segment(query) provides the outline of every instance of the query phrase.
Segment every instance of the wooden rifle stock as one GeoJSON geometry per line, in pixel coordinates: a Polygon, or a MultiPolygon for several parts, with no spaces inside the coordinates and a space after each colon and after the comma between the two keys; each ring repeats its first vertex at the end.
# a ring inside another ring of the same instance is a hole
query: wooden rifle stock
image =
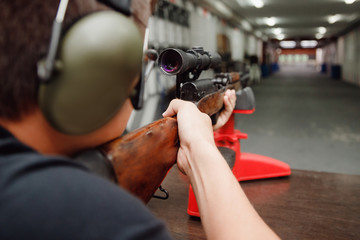
{"type": "Polygon", "coordinates": [[[100,147],[100,151],[111,161],[118,184],[147,203],[155,192],[171,167],[175,164],[179,145],[178,140],[178,133],[177,122],[175,118],[163,118],[124,136],[114,140],[100,147]]]}
{"type": "MultiPolygon", "coordinates": [[[[114,171],[117,183],[121,186],[147,203],[151,198],[165,177],[170,168],[176,163],[178,147],[179,147],[178,131],[176,118],[163,118],[137,130],[129,133],[121,137],[102,145],[99,149],[110,161],[114,171]]],[[[197,103],[199,110],[211,116],[219,111],[223,106],[223,99],[225,91],[228,87],[224,87],[218,91],[207,95],[197,103]]],[[[233,84],[240,83],[240,73],[230,73],[229,75],[231,82],[228,86],[234,88],[233,84]]]]}

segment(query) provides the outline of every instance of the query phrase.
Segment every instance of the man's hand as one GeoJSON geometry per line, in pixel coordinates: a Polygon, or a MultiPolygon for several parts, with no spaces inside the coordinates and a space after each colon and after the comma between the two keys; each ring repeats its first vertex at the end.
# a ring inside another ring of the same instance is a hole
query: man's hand
{"type": "Polygon", "coordinates": [[[225,107],[221,112],[219,117],[218,118],[216,123],[213,127],[214,130],[216,130],[220,128],[226,124],[230,117],[235,107],[236,101],[236,97],[235,90],[228,90],[225,92],[224,99],[224,107],[225,107]]]}
{"type": "Polygon", "coordinates": [[[179,168],[183,173],[187,175],[191,171],[192,159],[191,155],[194,149],[200,150],[206,148],[210,146],[215,148],[215,144],[214,139],[212,126],[210,117],[206,114],[199,111],[197,107],[193,103],[177,99],[171,100],[171,102],[167,110],[163,113],[163,117],[169,117],[177,115],[178,129],[180,144],[178,153],[177,164],[179,168]]]}

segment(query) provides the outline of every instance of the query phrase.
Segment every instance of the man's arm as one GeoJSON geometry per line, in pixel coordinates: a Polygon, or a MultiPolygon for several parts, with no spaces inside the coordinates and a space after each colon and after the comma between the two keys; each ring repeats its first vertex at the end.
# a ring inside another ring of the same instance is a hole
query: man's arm
{"type": "Polygon", "coordinates": [[[208,239],[279,239],[275,233],[267,226],[254,209],[241,188],[223,157],[217,149],[214,141],[212,128],[210,118],[205,114],[198,111],[194,104],[178,100],[173,100],[164,114],[164,117],[177,115],[180,143],[180,147],[178,153],[177,163],[180,170],[188,176],[196,196],[203,225],[208,239]]]}

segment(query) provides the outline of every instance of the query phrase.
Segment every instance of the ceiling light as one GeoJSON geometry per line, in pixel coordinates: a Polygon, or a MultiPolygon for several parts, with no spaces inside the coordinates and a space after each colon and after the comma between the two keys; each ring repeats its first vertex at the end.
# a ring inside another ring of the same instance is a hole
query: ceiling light
{"type": "Polygon", "coordinates": [[[229,18],[232,17],[233,14],[232,13],[226,5],[225,7],[225,4],[220,1],[215,1],[214,3],[213,1],[213,6],[224,15],[229,18]]]}
{"type": "Polygon", "coordinates": [[[265,18],[265,23],[269,26],[274,26],[275,24],[275,18],[273,17],[269,17],[265,18]]]}
{"type": "Polygon", "coordinates": [[[345,16],[344,15],[344,19],[346,19],[346,21],[351,22],[357,18],[357,14],[353,14],[345,16]]]}
{"type": "Polygon", "coordinates": [[[249,31],[253,30],[252,29],[252,25],[251,27],[250,23],[245,20],[241,21],[241,24],[244,29],[244,30],[249,31]]]}
{"type": "Polygon", "coordinates": [[[320,27],[319,26],[318,31],[320,34],[325,34],[327,30],[325,27],[320,27]]]}
{"type": "Polygon", "coordinates": [[[333,15],[332,14],[329,18],[328,16],[328,21],[331,25],[332,24],[340,20],[341,19],[341,15],[337,14],[333,15]]]}
{"type": "Polygon", "coordinates": [[[281,41],[282,40],[286,37],[285,36],[284,34],[280,34],[276,36],[277,39],[281,41]]]}
{"type": "Polygon", "coordinates": [[[301,47],[306,48],[313,48],[317,46],[318,42],[315,40],[302,40],[300,43],[301,47]]]}
{"type": "Polygon", "coordinates": [[[261,31],[257,30],[256,32],[255,30],[255,35],[259,38],[263,37],[262,36],[262,35],[261,31]]]}
{"type": "Polygon", "coordinates": [[[244,1],[246,0],[236,0],[238,4],[242,7],[247,7],[245,6],[249,3],[244,1]]]}
{"type": "Polygon", "coordinates": [[[279,43],[282,48],[295,48],[296,46],[296,42],[294,41],[282,41],[279,43]]]}
{"type": "Polygon", "coordinates": [[[251,3],[257,8],[262,8],[264,5],[263,1],[261,0],[250,0],[251,3]]]}
{"type": "Polygon", "coordinates": [[[323,38],[324,35],[320,33],[316,33],[318,34],[315,34],[316,39],[320,39],[323,38]]]}
{"type": "Polygon", "coordinates": [[[280,28],[275,28],[273,31],[274,34],[277,35],[281,34],[281,32],[282,32],[280,28]]]}
{"type": "Polygon", "coordinates": [[[351,4],[355,2],[357,0],[345,0],[343,1],[347,4],[351,4]]]}

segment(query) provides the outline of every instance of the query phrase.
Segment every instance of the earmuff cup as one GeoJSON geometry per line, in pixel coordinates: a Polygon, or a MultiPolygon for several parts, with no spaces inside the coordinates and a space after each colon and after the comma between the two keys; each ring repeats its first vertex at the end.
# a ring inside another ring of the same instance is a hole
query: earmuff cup
{"type": "Polygon", "coordinates": [[[136,25],[128,18],[114,11],[103,11],[90,14],[77,21],[65,34],[61,40],[54,73],[49,81],[40,85],[38,101],[40,108],[51,125],[56,129],[64,133],[75,135],[87,134],[99,128],[108,122],[119,110],[131,93],[131,89],[134,85],[134,81],[139,75],[141,68],[143,39],[136,25]]]}

